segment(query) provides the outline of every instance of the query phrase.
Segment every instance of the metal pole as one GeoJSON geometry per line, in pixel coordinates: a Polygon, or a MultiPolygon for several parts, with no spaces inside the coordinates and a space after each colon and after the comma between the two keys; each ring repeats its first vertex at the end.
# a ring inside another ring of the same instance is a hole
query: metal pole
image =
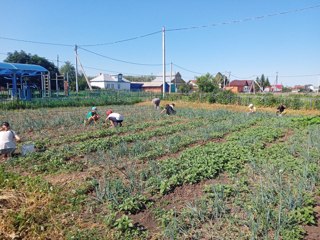
{"type": "Polygon", "coordinates": [[[165,96],[165,92],[166,84],[165,86],[166,80],[166,67],[165,52],[165,27],[163,27],[162,30],[162,47],[163,63],[163,99],[165,96]]]}
{"type": "Polygon", "coordinates": [[[75,70],[76,84],[76,90],[77,94],[79,90],[78,87],[78,63],[77,50],[78,46],[76,44],[75,47],[75,70]]]}
{"type": "Polygon", "coordinates": [[[169,93],[171,93],[172,81],[172,76],[173,78],[172,71],[172,61],[171,64],[171,69],[170,80],[170,84],[169,93]]]}
{"type": "Polygon", "coordinates": [[[67,71],[67,84],[68,82],[67,88],[68,86],[67,91],[67,96],[69,96],[70,88],[69,75],[67,71]]]}
{"type": "Polygon", "coordinates": [[[58,75],[56,72],[56,95],[58,96],[59,89],[58,86],[58,75]]]}

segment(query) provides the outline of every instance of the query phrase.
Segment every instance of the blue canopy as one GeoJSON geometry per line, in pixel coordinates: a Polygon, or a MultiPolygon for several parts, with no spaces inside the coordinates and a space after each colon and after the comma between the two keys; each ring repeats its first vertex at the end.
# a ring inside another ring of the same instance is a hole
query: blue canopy
{"type": "Polygon", "coordinates": [[[17,77],[18,76],[26,76],[31,75],[29,76],[41,75],[41,73],[45,73],[49,71],[45,68],[39,65],[30,64],[10,63],[0,62],[0,75],[10,75],[15,73],[17,77]]]}
{"type": "Polygon", "coordinates": [[[12,83],[12,95],[14,98],[17,94],[17,78],[20,78],[21,83],[22,81],[22,77],[27,76],[35,76],[48,73],[47,69],[39,65],[30,64],[10,63],[0,62],[0,76],[9,76],[9,80],[11,77],[12,83]]]}

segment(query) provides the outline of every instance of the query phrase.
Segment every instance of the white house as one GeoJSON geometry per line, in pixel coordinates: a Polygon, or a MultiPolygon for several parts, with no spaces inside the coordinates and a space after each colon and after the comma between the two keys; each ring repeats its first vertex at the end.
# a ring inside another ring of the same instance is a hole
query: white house
{"type": "Polygon", "coordinates": [[[130,81],[127,80],[122,77],[122,74],[118,74],[117,76],[110,75],[108,74],[104,74],[100,73],[100,75],[90,80],[91,86],[93,87],[97,87],[101,89],[105,89],[124,90],[130,90],[130,81]]]}

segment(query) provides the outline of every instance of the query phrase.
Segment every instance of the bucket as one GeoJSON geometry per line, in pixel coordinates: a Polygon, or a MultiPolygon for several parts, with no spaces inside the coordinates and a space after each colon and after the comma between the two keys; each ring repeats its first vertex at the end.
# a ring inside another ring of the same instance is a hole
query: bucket
{"type": "Polygon", "coordinates": [[[35,152],[35,148],[34,144],[30,143],[31,144],[26,144],[22,146],[21,152],[23,156],[24,156],[29,153],[35,152]]]}

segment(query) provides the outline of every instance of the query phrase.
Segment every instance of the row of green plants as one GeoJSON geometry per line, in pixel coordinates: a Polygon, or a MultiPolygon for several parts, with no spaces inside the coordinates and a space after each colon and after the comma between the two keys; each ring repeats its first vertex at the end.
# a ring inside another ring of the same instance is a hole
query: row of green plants
{"type": "Polygon", "coordinates": [[[180,100],[185,101],[196,101],[213,103],[228,104],[232,104],[243,105],[247,106],[252,103],[257,106],[270,107],[276,107],[283,104],[292,109],[315,109],[320,110],[320,98],[318,97],[302,96],[298,95],[292,96],[277,95],[269,93],[270,94],[263,94],[247,95],[235,94],[229,91],[219,91],[212,93],[203,93],[197,92],[189,94],[185,94],[177,95],[178,94],[167,95],[165,99],[167,100],[174,101],[180,100]]]}
{"type": "MultiPolygon", "coordinates": [[[[160,209],[155,212],[165,238],[174,239],[184,238],[189,239],[200,239],[208,237],[219,237],[224,232],[226,238],[235,239],[302,239],[305,233],[302,225],[314,225],[316,221],[314,211],[315,201],[313,197],[320,179],[318,162],[320,158],[320,146],[319,129],[312,127],[303,131],[297,130],[287,142],[282,142],[259,148],[251,149],[251,153],[248,157],[247,164],[242,164],[237,169],[243,168],[231,179],[230,184],[214,184],[206,186],[202,197],[187,205],[181,210],[177,211],[173,209],[166,211],[160,209]]],[[[248,130],[244,135],[250,135],[248,130]]],[[[271,138],[265,137],[268,142],[271,138]]],[[[244,139],[237,138],[239,142],[244,139]]],[[[244,136],[245,140],[249,136],[244,136]]]]}

